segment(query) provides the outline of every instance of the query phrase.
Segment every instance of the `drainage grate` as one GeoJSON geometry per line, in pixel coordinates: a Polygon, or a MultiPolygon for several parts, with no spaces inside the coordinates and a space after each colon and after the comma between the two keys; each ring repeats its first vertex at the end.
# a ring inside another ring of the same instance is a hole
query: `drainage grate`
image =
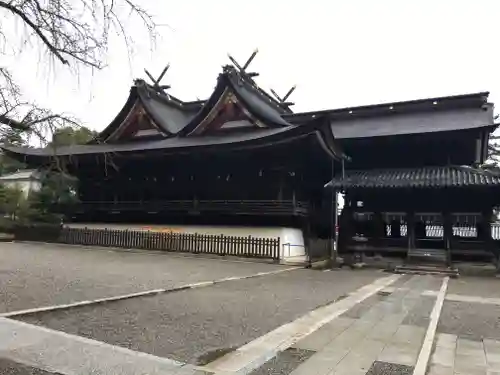
{"type": "Polygon", "coordinates": [[[375,361],[370,368],[366,374],[367,375],[409,375],[413,374],[414,368],[413,366],[410,366],[379,361],[375,361]]]}
{"type": "Polygon", "coordinates": [[[311,357],[316,351],[294,348],[290,348],[280,353],[276,356],[265,363],[261,366],[250,373],[250,375],[289,375],[302,363],[311,357]]]}

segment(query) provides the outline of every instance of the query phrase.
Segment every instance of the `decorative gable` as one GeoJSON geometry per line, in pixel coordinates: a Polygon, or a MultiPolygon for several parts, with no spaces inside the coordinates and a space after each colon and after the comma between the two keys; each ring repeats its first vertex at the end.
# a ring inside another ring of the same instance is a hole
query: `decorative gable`
{"type": "Polygon", "coordinates": [[[151,118],[147,113],[143,105],[138,100],[135,104],[125,119],[115,131],[108,137],[107,142],[118,142],[125,141],[140,137],[162,134],[161,130],[157,127],[151,118]]]}
{"type": "Polygon", "coordinates": [[[243,104],[230,89],[227,88],[205,118],[198,125],[189,135],[198,135],[215,132],[221,129],[226,129],[224,130],[246,127],[264,128],[268,126],[258,120],[247,110],[243,104]]]}

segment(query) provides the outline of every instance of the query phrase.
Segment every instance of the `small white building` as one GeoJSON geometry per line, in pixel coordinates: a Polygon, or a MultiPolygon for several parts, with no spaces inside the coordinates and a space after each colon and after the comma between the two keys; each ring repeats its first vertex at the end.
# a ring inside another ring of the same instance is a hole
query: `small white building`
{"type": "Polygon", "coordinates": [[[16,188],[20,189],[24,193],[27,198],[30,192],[40,190],[41,187],[40,174],[37,170],[19,170],[19,171],[1,176],[0,177],[0,184],[1,184],[7,187],[16,188]]]}

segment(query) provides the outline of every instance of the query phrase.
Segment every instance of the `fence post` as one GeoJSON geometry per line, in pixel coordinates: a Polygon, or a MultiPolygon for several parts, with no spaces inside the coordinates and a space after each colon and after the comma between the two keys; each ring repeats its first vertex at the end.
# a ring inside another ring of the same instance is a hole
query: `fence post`
{"type": "Polygon", "coordinates": [[[226,250],[226,255],[233,255],[234,248],[235,244],[235,236],[229,236],[228,239],[228,246],[226,250]]]}
{"type": "Polygon", "coordinates": [[[280,237],[277,237],[276,241],[275,252],[275,259],[278,263],[280,260],[280,237]]]}
{"type": "Polygon", "coordinates": [[[149,250],[153,249],[154,241],[154,233],[149,230],[147,232],[147,242],[146,240],[147,245],[147,249],[149,250]]]}
{"type": "Polygon", "coordinates": [[[178,233],[174,233],[172,237],[172,243],[171,250],[174,251],[179,251],[180,249],[180,234],[178,233]]]}
{"type": "Polygon", "coordinates": [[[185,247],[186,237],[187,235],[184,233],[180,233],[179,238],[179,251],[185,251],[185,247]]]}
{"type": "Polygon", "coordinates": [[[209,235],[205,235],[205,238],[208,243],[208,253],[213,253],[215,248],[215,245],[213,236],[209,235]]]}
{"type": "Polygon", "coordinates": [[[222,250],[219,255],[224,256],[227,254],[227,249],[229,242],[230,236],[224,236],[224,234],[221,234],[222,250]]]}
{"type": "Polygon", "coordinates": [[[191,250],[194,254],[198,254],[199,253],[198,244],[198,233],[195,233],[192,238],[192,246],[191,250]]]}

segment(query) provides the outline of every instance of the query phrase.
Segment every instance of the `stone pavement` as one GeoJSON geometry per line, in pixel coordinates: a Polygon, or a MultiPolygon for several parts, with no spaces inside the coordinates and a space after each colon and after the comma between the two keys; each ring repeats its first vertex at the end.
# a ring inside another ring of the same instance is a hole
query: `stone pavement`
{"type": "Polygon", "coordinates": [[[409,374],[413,372],[426,331],[425,327],[404,324],[405,320],[410,313],[418,310],[423,298],[422,292],[430,287],[438,279],[431,276],[413,276],[384,299],[377,301],[358,319],[349,318],[349,311],[342,316],[295,344],[295,348],[313,350],[317,353],[295,369],[291,375],[320,375],[335,374],[339,375],[392,374],[409,374]]]}
{"type": "Polygon", "coordinates": [[[434,352],[432,356],[428,375],[500,375],[500,341],[491,339],[485,339],[478,341],[460,338],[454,334],[437,334],[434,352]]]}

